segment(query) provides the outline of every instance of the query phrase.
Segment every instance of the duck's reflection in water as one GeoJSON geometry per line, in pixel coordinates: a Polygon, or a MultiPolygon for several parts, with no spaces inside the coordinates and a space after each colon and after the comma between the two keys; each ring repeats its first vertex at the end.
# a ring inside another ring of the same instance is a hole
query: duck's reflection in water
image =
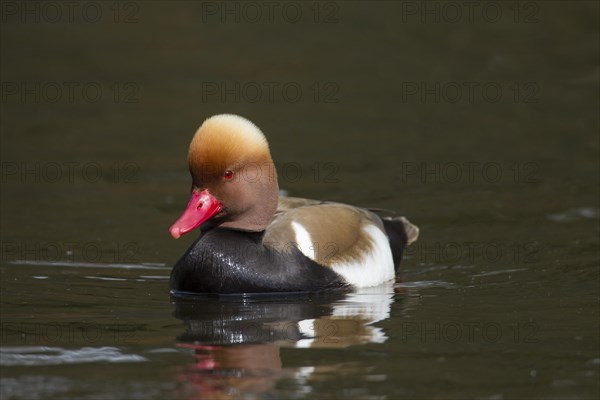
{"type": "Polygon", "coordinates": [[[401,293],[394,294],[394,283],[390,282],[380,286],[362,289],[349,294],[338,294],[284,297],[230,298],[194,297],[174,297],[175,316],[186,323],[188,329],[177,338],[181,347],[189,348],[195,360],[193,365],[180,372],[179,377],[186,385],[182,396],[192,398],[200,394],[204,397],[217,398],[237,393],[258,394],[272,390],[281,378],[290,378],[305,386],[311,375],[321,372],[327,373],[344,366],[334,365],[288,368],[281,363],[280,348],[339,348],[370,343],[384,343],[387,339],[385,332],[374,324],[390,317],[391,304],[401,293]]]}

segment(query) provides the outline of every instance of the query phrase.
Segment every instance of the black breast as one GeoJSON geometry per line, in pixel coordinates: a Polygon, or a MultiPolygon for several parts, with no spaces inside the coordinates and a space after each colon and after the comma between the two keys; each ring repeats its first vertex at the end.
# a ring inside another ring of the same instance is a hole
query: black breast
{"type": "Polygon", "coordinates": [[[321,266],[294,248],[290,252],[283,253],[262,244],[263,233],[252,233],[220,228],[214,228],[203,234],[188,250],[173,268],[170,282],[172,290],[200,293],[213,293],[224,294],[247,293],[300,292],[316,292],[342,290],[349,288],[342,277],[329,268],[321,266]]]}

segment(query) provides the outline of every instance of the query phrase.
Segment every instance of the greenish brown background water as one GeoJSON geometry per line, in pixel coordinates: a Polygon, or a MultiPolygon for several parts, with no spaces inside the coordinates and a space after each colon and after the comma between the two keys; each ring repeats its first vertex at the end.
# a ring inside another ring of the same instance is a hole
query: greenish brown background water
{"type": "Polygon", "coordinates": [[[1,384],[2,398],[487,398],[598,398],[600,366],[599,319],[599,11],[597,2],[573,1],[473,3],[451,2],[285,2],[275,6],[260,2],[84,2],[79,4],[1,1],[1,109],[1,384]],[[172,301],[167,290],[170,267],[195,238],[193,234],[173,242],[167,230],[186,204],[189,185],[185,154],[192,134],[205,117],[224,111],[251,118],[266,134],[280,171],[280,186],[293,195],[396,210],[421,227],[421,238],[408,252],[396,284],[340,298],[172,301]]]}

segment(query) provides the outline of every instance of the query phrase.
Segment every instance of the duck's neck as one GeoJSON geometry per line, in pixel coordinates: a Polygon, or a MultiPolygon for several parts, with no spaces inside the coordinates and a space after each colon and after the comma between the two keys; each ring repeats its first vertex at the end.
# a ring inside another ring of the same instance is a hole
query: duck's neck
{"type": "MultiPolygon", "coordinates": [[[[260,178],[255,182],[250,185],[243,185],[245,188],[244,198],[248,199],[249,206],[242,212],[229,221],[224,222],[219,226],[232,229],[255,232],[264,231],[272,221],[278,206],[278,199],[279,189],[276,169],[274,164],[271,160],[270,163],[263,163],[260,169],[260,178]]],[[[256,176],[253,172],[252,176],[256,176]]]]}

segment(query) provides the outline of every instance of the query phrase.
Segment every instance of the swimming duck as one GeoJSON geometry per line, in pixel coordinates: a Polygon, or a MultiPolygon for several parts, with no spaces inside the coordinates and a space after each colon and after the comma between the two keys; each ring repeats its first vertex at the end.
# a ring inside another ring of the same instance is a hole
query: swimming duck
{"type": "Polygon", "coordinates": [[[280,196],[276,171],[265,136],[258,127],[248,120],[237,115],[223,114],[208,118],[196,132],[189,147],[188,164],[192,179],[191,198],[183,214],[169,229],[173,239],[200,227],[201,235],[175,265],[170,276],[171,291],[176,292],[227,294],[294,292],[321,292],[375,286],[394,279],[405,247],[417,239],[420,230],[403,217],[381,217],[374,211],[339,203],[280,196]]]}

